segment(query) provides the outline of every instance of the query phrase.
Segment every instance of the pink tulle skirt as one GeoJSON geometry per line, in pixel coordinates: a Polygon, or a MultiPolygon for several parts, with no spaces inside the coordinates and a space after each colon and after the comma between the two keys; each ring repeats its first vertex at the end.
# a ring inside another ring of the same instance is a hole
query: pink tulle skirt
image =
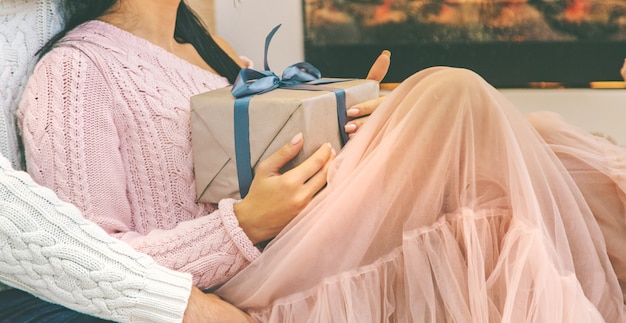
{"type": "Polygon", "coordinates": [[[500,93],[471,71],[449,68],[431,68],[413,75],[393,91],[336,158],[326,187],[302,213],[267,246],[262,256],[216,292],[263,322],[624,322],[624,301],[618,277],[626,279],[626,240],[623,204],[626,185],[624,151],[604,139],[592,136],[563,122],[560,117],[546,113],[524,117],[500,93]]]}

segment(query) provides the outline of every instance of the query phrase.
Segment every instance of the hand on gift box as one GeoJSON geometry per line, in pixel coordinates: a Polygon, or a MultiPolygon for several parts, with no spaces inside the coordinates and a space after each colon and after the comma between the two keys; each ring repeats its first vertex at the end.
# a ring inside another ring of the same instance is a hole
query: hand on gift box
{"type": "MultiPolygon", "coordinates": [[[[345,124],[345,129],[346,132],[351,138],[365,122],[367,118],[380,104],[384,98],[382,95],[381,97],[358,104],[351,107],[346,111],[347,115],[351,120],[345,124]]],[[[385,77],[390,65],[390,60],[391,52],[385,49],[379,56],[373,64],[368,73],[366,79],[374,80],[380,83],[385,77]]]]}
{"type": "Polygon", "coordinates": [[[248,193],[245,198],[234,206],[235,214],[243,230],[253,243],[257,244],[275,237],[311,200],[326,184],[328,169],[335,156],[335,151],[328,145],[323,145],[310,157],[294,168],[282,174],[280,170],[286,163],[295,157],[302,148],[303,144],[302,134],[300,133],[275,153],[259,164],[248,193]]]}

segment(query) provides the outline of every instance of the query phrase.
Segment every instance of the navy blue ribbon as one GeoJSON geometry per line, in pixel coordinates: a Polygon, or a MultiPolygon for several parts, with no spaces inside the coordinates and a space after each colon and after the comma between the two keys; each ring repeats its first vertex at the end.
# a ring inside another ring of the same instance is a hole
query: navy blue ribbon
{"type": "Polygon", "coordinates": [[[347,79],[322,79],[320,71],[310,63],[302,62],[287,67],[283,72],[282,77],[278,76],[270,70],[267,59],[267,54],[272,37],[282,25],[277,25],[268,35],[265,42],[264,65],[265,70],[261,71],[247,68],[242,68],[233,85],[231,92],[235,98],[234,109],[234,130],[235,154],[240,195],[243,199],[247,195],[254,175],[251,163],[249,121],[249,101],[255,95],[265,93],[278,88],[301,90],[330,91],[335,93],[337,104],[337,112],[339,129],[341,136],[341,146],[347,142],[348,137],[343,128],[347,121],[346,108],[346,99],[345,90],[321,85],[344,81],[347,79]]]}

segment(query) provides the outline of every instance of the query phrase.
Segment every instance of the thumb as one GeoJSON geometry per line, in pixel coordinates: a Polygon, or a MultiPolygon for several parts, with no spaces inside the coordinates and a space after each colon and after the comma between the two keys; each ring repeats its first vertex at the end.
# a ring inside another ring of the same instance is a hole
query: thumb
{"type": "Polygon", "coordinates": [[[288,162],[294,158],[298,154],[302,147],[303,140],[303,136],[301,132],[293,137],[290,142],[284,145],[277,151],[270,156],[261,164],[257,170],[257,173],[265,174],[266,175],[279,174],[280,169],[288,162]]]}
{"type": "Polygon", "coordinates": [[[366,79],[373,80],[378,81],[376,82],[381,82],[386,75],[390,66],[390,62],[391,52],[388,50],[384,50],[378,57],[373,64],[368,73],[366,79]]]}

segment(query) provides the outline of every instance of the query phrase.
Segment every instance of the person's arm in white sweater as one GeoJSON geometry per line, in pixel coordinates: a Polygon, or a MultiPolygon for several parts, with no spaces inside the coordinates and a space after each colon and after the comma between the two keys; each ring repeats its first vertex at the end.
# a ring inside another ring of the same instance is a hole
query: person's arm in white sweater
{"type": "Polygon", "coordinates": [[[7,159],[0,157],[0,282],[29,292],[45,300],[85,313],[111,320],[125,322],[138,321],[173,322],[182,320],[192,288],[190,275],[176,272],[158,265],[149,257],[135,251],[124,243],[111,237],[96,225],[84,219],[76,208],[59,200],[51,190],[37,185],[26,173],[13,170],[7,159]]]}
{"type": "Polygon", "coordinates": [[[192,285],[191,275],[170,270],[156,264],[151,257],[140,253],[107,234],[96,224],[86,220],[74,206],[61,202],[53,192],[34,183],[28,174],[14,170],[2,154],[11,160],[14,167],[20,167],[21,154],[17,138],[14,115],[24,86],[36,61],[35,54],[62,26],[59,0],[0,0],[0,44],[0,71],[0,83],[3,93],[0,98],[0,291],[6,289],[6,285],[26,291],[42,299],[74,310],[106,319],[123,322],[218,322],[239,320],[246,322],[249,318],[233,306],[210,294],[204,294],[192,285]]]}

